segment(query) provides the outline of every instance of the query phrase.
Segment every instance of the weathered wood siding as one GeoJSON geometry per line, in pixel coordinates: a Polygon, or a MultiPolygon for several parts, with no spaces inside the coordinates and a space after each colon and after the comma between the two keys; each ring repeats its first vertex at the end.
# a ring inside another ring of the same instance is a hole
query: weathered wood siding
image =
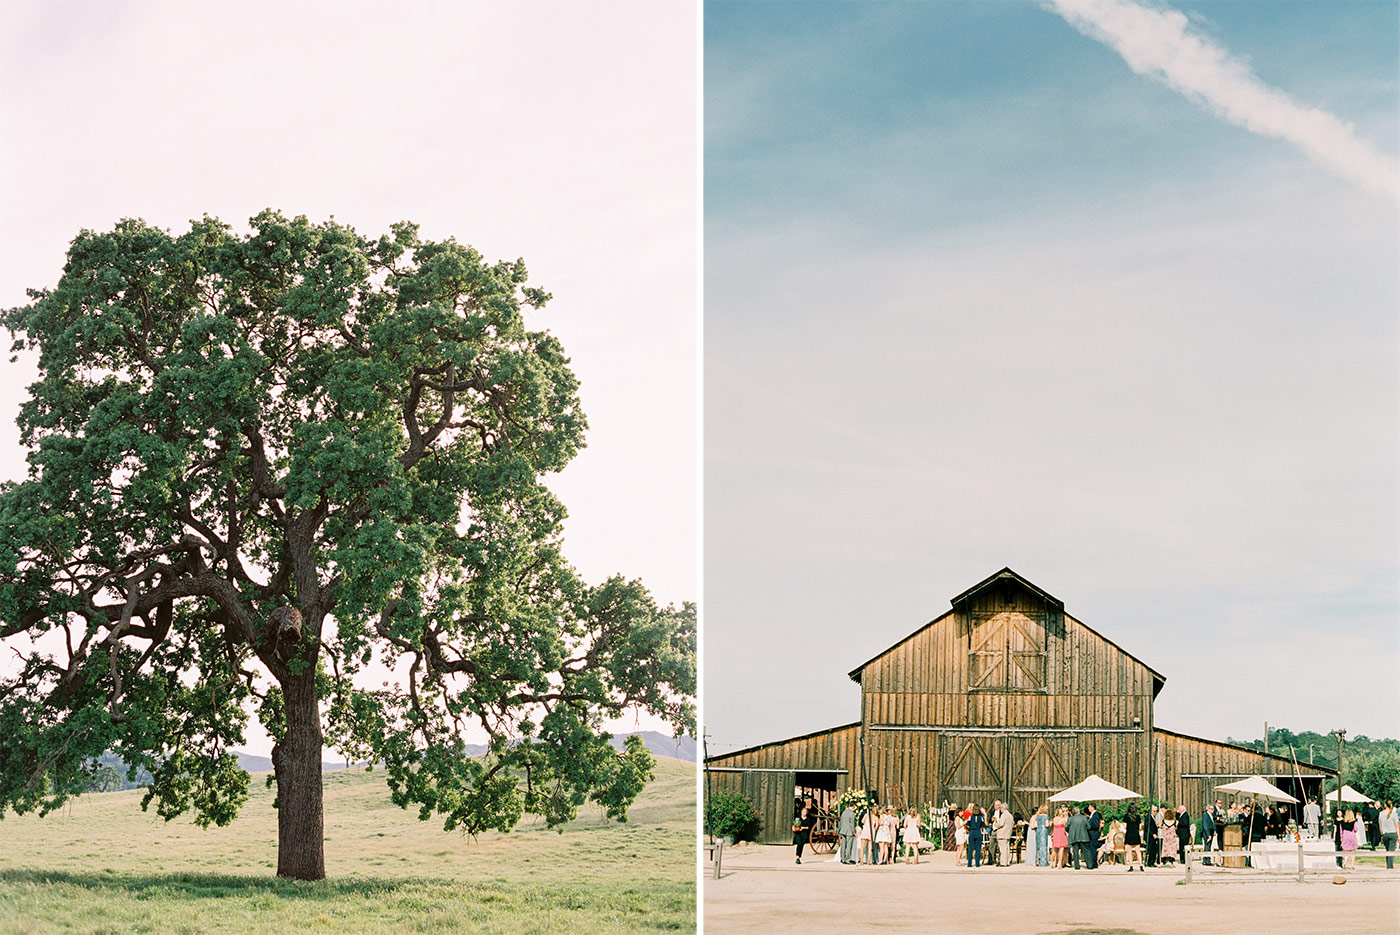
{"type": "Polygon", "coordinates": [[[975,802],[986,807],[994,798],[1013,802],[1013,808],[1023,813],[1046,802],[1050,795],[1094,773],[1134,790],[1145,790],[1148,776],[1147,732],[1117,732],[1081,731],[1072,734],[1047,730],[1033,733],[959,732],[897,730],[871,730],[867,738],[865,756],[867,783],[884,799],[891,786],[902,786],[908,802],[975,802]]]}
{"type": "MultiPolygon", "coordinates": [[[[1287,757],[1261,753],[1229,744],[1202,739],[1160,729],[1155,732],[1153,778],[1156,798],[1173,805],[1185,804],[1193,816],[1198,815],[1207,802],[1220,798],[1229,802],[1231,795],[1217,792],[1215,786],[1232,781],[1228,778],[1183,778],[1187,774],[1206,774],[1235,777],[1259,774],[1292,774],[1294,761],[1287,757]]],[[[1335,770],[1299,760],[1298,766],[1302,775],[1335,775],[1335,770]]]]}
{"type": "Polygon", "coordinates": [[[706,775],[707,794],[720,790],[745,794],[755,806],[763,825],[757,839],[763,843],[785,843],[791,839],[790,827],[796,773],[808,770],[848,770],[835,776],[837,793],[842,793],[858,780],[858,768],[850,765],[858,762],[859,725],[851,724],[829,730],[710,757],[707,764],[710,768],[706,775]]]}
{"type": "MultiPolygon", "coordinates": [[[[859,730],[859,724],[849,724],[827,730],[723,754],[712,755],[707,761],[710,766],[751,769],[814,770],[852,770],[852,764],[857,763],[859,730]]],[[[847,785],[838,785],[839,790],[844,791],[847,785]]]]}
{"type": "MultiPolygon", "coordinates": [[[[952,600],[954,608],[865,664],[858,672],[862,693],[860,723],[714,757],[709,764],[755,770],[841,769],[837,791],[865,786],[886,802],[896,788],[907,803],[976,802],[985,806],[998,797],[1024,814],[1046,802],[1050,795],[1093,774],[1157,799],[1187,805],[1194,816],[1214,793],[1215,779],[1183,779],[1183,773],[1289,773],[1291,760],[1155,728],[1153,702],[1165,679],[1123,649],[1066,613],[1058,600],[1006,569],[952,600]]],[[[747,789],[777,799],[753,773],[712,774],[712,788],[747,789]]],[[[786,773],[786,806],[791,809],[792,773],[786,773]]],[[[1306,765],[1305,772],[1331,772],[1306,765]]]]}
{"type": "Polygon", "coordinates": [[[867,664],[861,673],[863,722],[870,725],[1044,727],[1133,727],[1134,717],[1143,728],[1149,723],[1156,679],[1151,670],[1074,618],[1042,609],[1036,616],[1014,610],[974,620],[962,611],[949,612],[867,664]],[[1029,635],[1044,640],[1044,678],[1038,687],[1031,687],[1036,666],[1031,659],[1029,635]],[[1002,649],[998,653],[986,651],[1000,636],[1002,649]],[[972,686],[972,669],[979,668],[978,686],[972,686]],[[1045,617],[1051,617],[1050,626],[1041,625],[1045,617]]]}

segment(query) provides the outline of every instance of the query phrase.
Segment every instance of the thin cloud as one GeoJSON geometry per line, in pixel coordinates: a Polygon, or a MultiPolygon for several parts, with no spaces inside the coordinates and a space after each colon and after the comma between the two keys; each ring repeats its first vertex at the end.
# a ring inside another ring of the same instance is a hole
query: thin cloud
{"type": "Polygon", "coordinates": [[[1185,14],[1173,9],[1148,7],[1126,0],[1046,0],[1048,5],[1078,31],[1115,49],[1135,72],[1157,79],[1227,120],[1260,135],[1286,139],[1318,163],[1351,182],[1392,197],[1400,196],[1400,166],[1356,135],[1352,126],[1331,113],[1299,104],[1283,92],[1262,82],[1246,65],[1216,43],[1192,29],[1185,14]]]}

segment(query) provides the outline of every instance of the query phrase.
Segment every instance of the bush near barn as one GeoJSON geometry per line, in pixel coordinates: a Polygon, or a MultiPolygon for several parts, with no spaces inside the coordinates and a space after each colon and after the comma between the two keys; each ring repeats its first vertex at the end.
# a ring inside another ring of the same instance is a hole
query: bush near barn
{"type": "Polygon", "coordinates": [[[737,841],[754,839],[761,827],[761,822],[753,803],[746,797],[741,794],[719,790],[711,796],[707,813],[707,827],[711,834],[722,837],[731,836],[737,841]]]}

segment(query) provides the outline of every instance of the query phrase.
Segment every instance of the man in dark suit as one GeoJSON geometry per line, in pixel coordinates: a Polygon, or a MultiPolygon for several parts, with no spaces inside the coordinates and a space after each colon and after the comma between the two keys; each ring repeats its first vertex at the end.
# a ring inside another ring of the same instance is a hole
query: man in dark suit
{"type": "Polygon", "coordinates": [[[1102,817],[1093,803],[1089,803],[1087,819],[1089,838],[1089,869],[1097,869],[1097,856],[1100,845],[1100,833],[1102,825],[1102,817]]]}
{"type": "MultiPolygon", "coordinates": [[[[1201,836],[1204,843],[1204,849],[1207,854],[1211,851],[1215,836],[1216,828],[1213,812],[1208,806],[1203,812],[1200,823],[1201,836]]],[[[1204,865],[1210,865],[1212,860],[1207,856],[1202,861],[1204,865]]]]}
{"type": "Polygon", "coordinates": [[[1176,824],[1178,844],[1178,861],[1181,866],[1185,866],[1187,846],[1192,843],[1190,816],[1185,805],[1179,805],[1176,818],[1176,824]]]}
{"type": "Polygon", "coordinates": [[[1066,822],[1066,829],[1068,841],[1072,856],[1074,869],[1080,869],[1081,854],[1083,855],[1087,868],[1089,857],[1085,852],[1089,844],[1088,819],[1075,808],[1071,808],[1071,813],[1066,822]]]}
{"type": "Polygon", "coordinates": [[[1221,851],[1224,849],[1223,842],[1226,812],[1222,800],[1216,799],[1212,816],[1215,828],[1216,840],[1215,844],[1216,850],[1221,851]]]}
{"type": "Polygon", "coordinates": [[[1375,850],[1380,842],[1380,836],[1378,824],[1379,820],[1379,810],[1374,802],[1367,802],[1362,809],[1362,816],[1369,849],[1375,850]]]}
{"type": "Polygon", "coordinates": [[[1143,837],[1145,852],[1144,864],[1148,867],[1156,867],[1158,860],[1158,849],[1160,845],[1160,837],[1157,830],[1157,824],[1155,820],[1157,812],[1156,806],[1152,806],[1146,811],[1143,821],[1143,837]]]}
{"type": "Polygon", "coordinates": [[[1252,807],[1250,821],[1250,842],[1253,843],[1262,841],[1266,833],[1265,817],[1264,810],[1257,807],[1252,807]]]}

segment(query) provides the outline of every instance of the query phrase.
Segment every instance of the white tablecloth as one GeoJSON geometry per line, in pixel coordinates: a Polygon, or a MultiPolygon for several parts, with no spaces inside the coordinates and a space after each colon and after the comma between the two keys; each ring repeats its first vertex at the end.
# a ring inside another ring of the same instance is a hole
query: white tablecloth
{"type": "MultiPolygon", "coordinates": [[[[1293,842],[1275,842],[1255,842],[1250,849],[1251,864],[1255,869],[1278,870],[1298,870],[1297,860],[1298,844],[1293,842]]],[[[1328,840],[1303,841],[1305,869],[1319,869],[1336,868],[1336,855],[1334,842],[1328,840]]]]}

